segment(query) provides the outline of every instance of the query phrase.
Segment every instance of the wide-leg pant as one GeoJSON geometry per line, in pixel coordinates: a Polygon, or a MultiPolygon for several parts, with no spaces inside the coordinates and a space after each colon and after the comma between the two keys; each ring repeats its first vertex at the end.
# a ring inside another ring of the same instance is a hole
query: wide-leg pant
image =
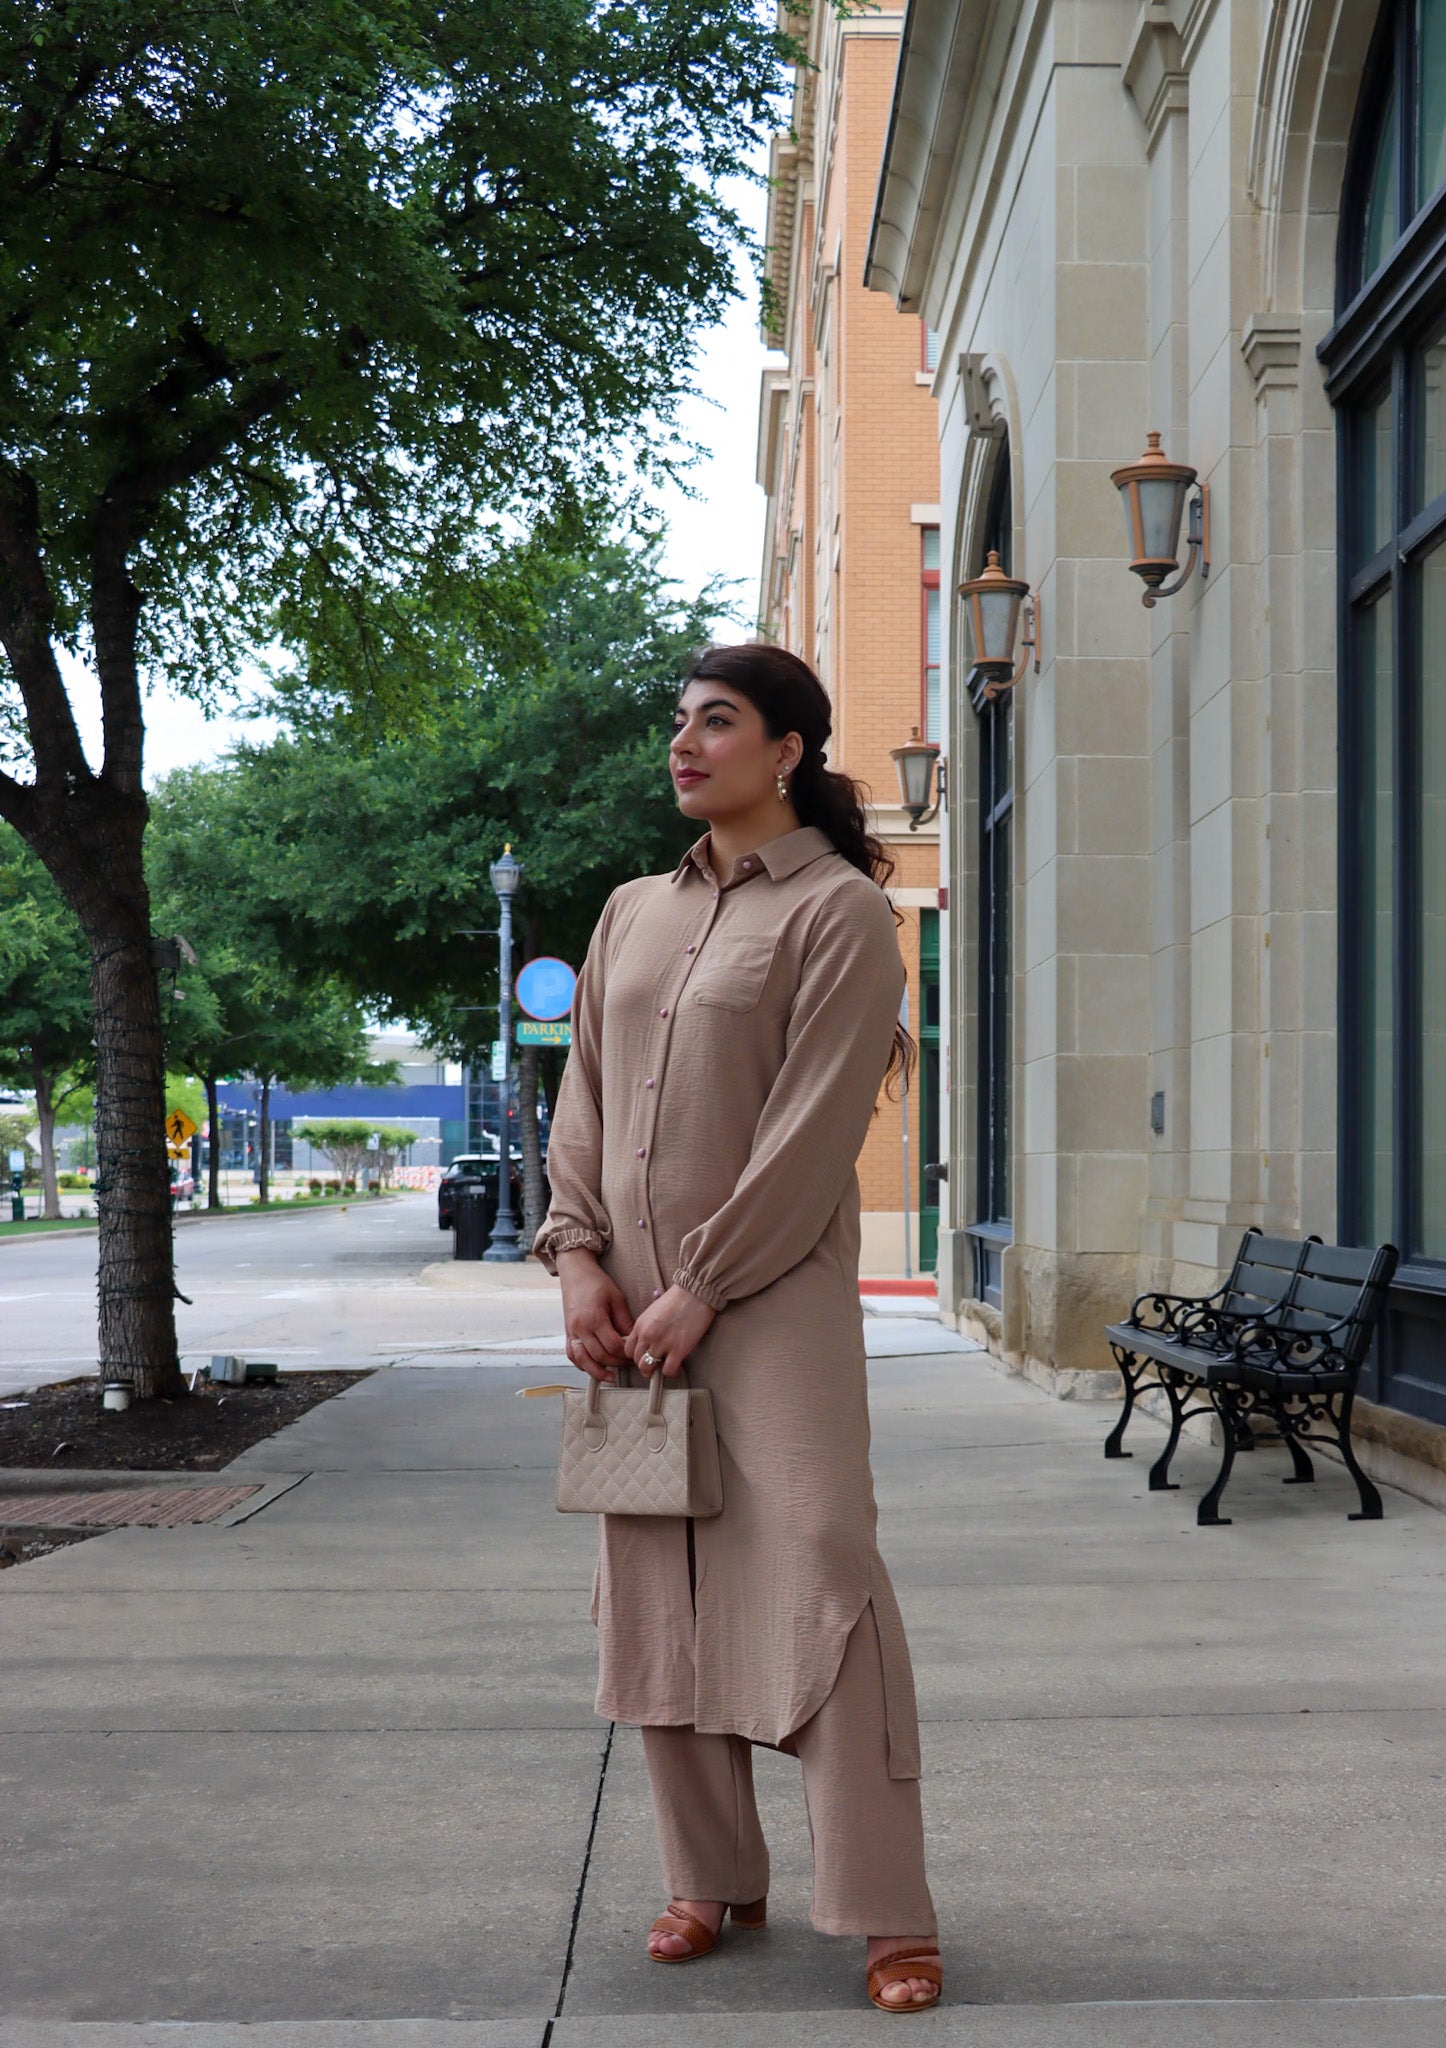
{"type": "MultiPolygon", "coordinates": [[[[814,1863],[812,1923],[822,1933],[845,1935],[892,1934],[933,1937],[938,1927],[926,1879],[919,1782],[889,1777],[883,1669],[872,1605],[868,1605],[848,1638],[834,1689],[815,1715],[780,1746],[800,1759],[814,1863]]],[[[769,1860],[754,1797],[751,1742],[734,1734],[700,1733],[690,1727],[646,1726],[641,1730],[652,1790],[664,1880],[674,1897],[748,1904],[768,1891],[769,1860]]]]}

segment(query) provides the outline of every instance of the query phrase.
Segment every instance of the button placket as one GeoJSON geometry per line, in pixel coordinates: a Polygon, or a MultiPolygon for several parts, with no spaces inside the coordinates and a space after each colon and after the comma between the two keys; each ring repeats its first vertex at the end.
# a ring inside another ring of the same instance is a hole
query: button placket
{"type": "MultiPolygon", "coordinates": [[[[659,990],[664,999],[658,1003],[657,1016],[663,1033],[650,1054],[654,1072],[644,1077],[643,1142],[634,1147],[636,1159],[643,1163],[640,1169],[640,1208],[645,1212],[636,1219],[639,1230],[649,1230],[650,1213],[648,1186],[659,1108],[658,1071],[666,1061],[678,1005],[698,958],[698,950],[712,929],[721,907],[721,892],[710,870],[711,901],[705,922],[697,937],[686,941],[681,950],[682,972],[669,991],[659,990]]],[[[663,1290],[655,1286],[651,1298],[659,1299],[663,1290]]]]}

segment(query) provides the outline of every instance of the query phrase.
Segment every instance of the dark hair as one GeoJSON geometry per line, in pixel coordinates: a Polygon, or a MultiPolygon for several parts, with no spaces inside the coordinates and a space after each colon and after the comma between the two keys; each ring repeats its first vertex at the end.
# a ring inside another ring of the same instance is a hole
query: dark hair
{"type": "MultiPolygon", "coordinates": [[[[848,774],[827,767],[824,749],[832,729],[830,700],[818,677],[800,657],[770,642],[753,641],[705,647],[691,662],[684,684],[707,678],[726,683],[744,695],[760,713],[770,738],[781,739],[791,732],[799,733],[804,749],[790,780],[790,794],[801,824],[823,829],[837,852],[883,889],[894,874],[896,863],[885,845],[868,830],[865,799],[860,785],[848,774]]],[[[907,1089],[917,1054],[915,1041],[898,1021],[885,1080],[886,1091],[898,1075],[907,1089]]],[[[896,924],[905,921],[895,907],[896,924]]]]}

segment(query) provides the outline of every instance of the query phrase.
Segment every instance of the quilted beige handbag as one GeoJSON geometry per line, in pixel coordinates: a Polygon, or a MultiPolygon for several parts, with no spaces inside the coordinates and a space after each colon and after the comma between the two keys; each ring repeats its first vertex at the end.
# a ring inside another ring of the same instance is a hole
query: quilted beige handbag
{"type": "Polygon", "coordinates": [[[707,1390],[667,1383],[661,1370],[653,1373],[646,1388],[615,1387],[590,1378],[584,1388],[565,1389],[562,1441],[556,1486],[556,1508],[561,1512],[710,1518],[722,1512],[722,1480],[711,1397],[707,1390]]]}

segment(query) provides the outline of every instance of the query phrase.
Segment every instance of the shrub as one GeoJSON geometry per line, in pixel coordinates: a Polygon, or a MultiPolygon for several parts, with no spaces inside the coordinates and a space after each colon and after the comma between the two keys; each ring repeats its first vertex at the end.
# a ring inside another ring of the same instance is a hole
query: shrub
{"type": "Polygon", "coordinates": [[[323,1191],[323,1184],[321,1180],[317,1178],[312,1178],[308,1184],[309,1192],[313,1197],[320,1196],[323,1191]]]}

